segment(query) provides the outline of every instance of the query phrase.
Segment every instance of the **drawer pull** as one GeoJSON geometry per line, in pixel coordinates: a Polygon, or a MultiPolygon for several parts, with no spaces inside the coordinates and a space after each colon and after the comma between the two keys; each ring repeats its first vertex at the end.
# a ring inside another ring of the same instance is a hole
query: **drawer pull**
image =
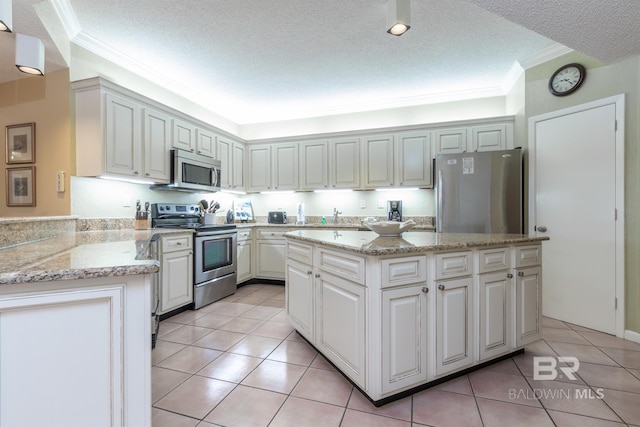
{"type": "Polygon", "coordinates": [[[442,291],[446,289],[445,286],[446,285],[440,284],[438,285],[438,289],[442,291]]]}
{"type": "Polygon", "coordinates": [[[425,286],[425,287],[422,288],[422,292],[424,293],[428,293],[429,292],[429,288],[425,286]]]}

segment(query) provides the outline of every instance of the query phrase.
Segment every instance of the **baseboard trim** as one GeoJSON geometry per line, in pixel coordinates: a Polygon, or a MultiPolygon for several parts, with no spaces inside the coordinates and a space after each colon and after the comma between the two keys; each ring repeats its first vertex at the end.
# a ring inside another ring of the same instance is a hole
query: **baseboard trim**
{"type": "Polygon", "coordinates": [[[625,330],[624,334],[624,338],[628,340],[633,341],[637,343],[640,343],[640,333],[634,331],[626,330],[625,330]]]}

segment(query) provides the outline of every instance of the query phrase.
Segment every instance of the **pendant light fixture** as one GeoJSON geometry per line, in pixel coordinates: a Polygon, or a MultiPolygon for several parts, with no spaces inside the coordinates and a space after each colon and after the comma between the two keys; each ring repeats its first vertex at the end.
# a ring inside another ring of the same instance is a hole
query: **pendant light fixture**
{"type": "Polygon", "coordinates": [[[0,32],[12,32],[12,0],[0,0],[0,32]]]}
{"type": "Polygon", "coordinates": [[[387,7],[387,33],[397,36],[401,35],[408,31],[411,25],[410,18],[410,0],[388,0],[387,7]]]}
{"type": "Polygon", "coordinates": [[[37,75],[44,75],[44,61],[45,51],[43,42],[38,38],[18,33],[16,33],[16,43],[15,66],[21,71],[28,74],[37,75]]]}

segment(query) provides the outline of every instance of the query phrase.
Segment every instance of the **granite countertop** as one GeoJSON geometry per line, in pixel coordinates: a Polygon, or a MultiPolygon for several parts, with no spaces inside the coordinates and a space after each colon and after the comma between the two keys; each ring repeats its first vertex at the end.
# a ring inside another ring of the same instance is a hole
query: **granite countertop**
{"type": "Polygon", "coordinates": [[[382,237],[372,231],[335,230],[311,230],[290,231],[284,235],[288,238],[314,244],[320,244],[330,247],[366,255],[373,255],[377,256],[386,255],[417,253],[428,251],[452,250],[494,246],[521,243],[533,243],[550,239],[546,237],[540,237],[516,234],[476,234],[419,232],[409,231],[405,232],[399,237],[382,237]]]}
{"type": "MultiPolygon", "coordinates": [[[[345,230],[367,230],[364,226],[359,223],[343,223],[335,224],[331,223],[323,224],[319,223],[299,224],[292,223],[282,224],[258,223],[236,223],[237,229],[246,228],[254,228],[269,227],[302,230],[310,229],[334,230],[334,229],[345,230]]],[[[434,231],[434,227],[429,225],[416,225],[411,229],[415,231],[434,231]]]]}
{"type": "Polygon", "coordinates": [[[7,284],[54,281],[156,273],[159,268],[159,261],[149,258],[148,247],[152,238],[159,235],[190,232],[183,229],[152,229],[148,230],[121,230],[74,232],[0,249],[0,285],[7,284]]]}

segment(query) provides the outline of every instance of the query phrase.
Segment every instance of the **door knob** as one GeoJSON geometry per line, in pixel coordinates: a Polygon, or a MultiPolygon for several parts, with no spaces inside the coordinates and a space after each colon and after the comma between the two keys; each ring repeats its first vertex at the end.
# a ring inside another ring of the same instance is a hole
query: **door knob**
{"type": "Polygon", "coordinates": [[[543,232],[543,233],[547,231],[547,227],[545,226],[537,226],[536,229],[536,231],[543,232]]]}

